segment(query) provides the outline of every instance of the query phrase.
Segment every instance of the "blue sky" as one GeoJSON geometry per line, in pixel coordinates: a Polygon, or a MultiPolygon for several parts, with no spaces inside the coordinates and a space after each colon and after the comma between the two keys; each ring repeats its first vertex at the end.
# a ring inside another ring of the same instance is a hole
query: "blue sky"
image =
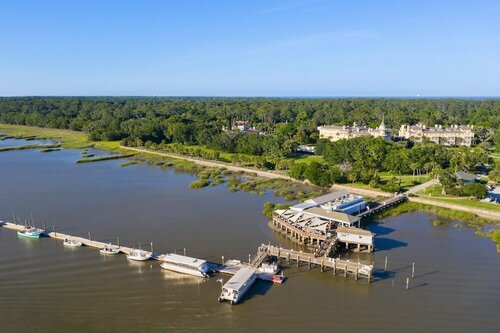
{"type": "Polygon", "coordinates": [[[0,0],[0,96],[29,95],[262,96],[500,96],[500,1],[476,1],[290,0],[286,1],[188,0],[86,0],[44,1],[0,0]]]}

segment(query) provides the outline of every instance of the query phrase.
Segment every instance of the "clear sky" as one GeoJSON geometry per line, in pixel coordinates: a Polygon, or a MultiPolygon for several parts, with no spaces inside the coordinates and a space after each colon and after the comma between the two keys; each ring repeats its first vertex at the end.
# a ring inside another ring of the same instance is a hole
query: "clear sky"
{"type": "Polygon", "coordinates": [[[397,0],[288,0],[284,1],[264,0],[243,1],[235,0],[60,0],[0,0],[0,96],[29,95],[264,96],[500,96],[500,1],[397,0]]]}

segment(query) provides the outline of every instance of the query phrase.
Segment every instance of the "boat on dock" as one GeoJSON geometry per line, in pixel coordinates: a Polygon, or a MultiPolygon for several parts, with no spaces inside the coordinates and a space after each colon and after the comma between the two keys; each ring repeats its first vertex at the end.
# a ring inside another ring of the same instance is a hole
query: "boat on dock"
{"type": "Polygon", "coordinates": [[[207,261],[203,260],[175,254],[166,254],[164,257],[164,261],[161,265],[162,269],[170,270],[175,272],[197,276],[202,277],[209,277],[209,267],[207,261]]]}
{"type": "Polygon", "coordinates": [[[136,249],[134,249],[127,254],[127,259],[137,261],[145,261],[151,259],[152,255],[149,253],[145,251],[136,249]]]}
{"type": "Polygon", "coordinates": [[[257,278],[257,270],[250,268],[241,268],[231,279],[226,282],[222,288],[222,291],[219,297],[219,302],[223,302],[225,300],[229,301],[233,305],[238,303],[244,295],[250,288],[253,284],[257,278]]]}
{"type": "Polygon", "coordinates": [[[120,253],[120,247],[116,246],[112,246],[110,243],[109,245],[105,245],[105,246],[99,249],[99,251],[101,254],[108,255],[115,255],[120,253]]]}
{"type": "Polygon", "coordinates": [[[42,235],[44,231],[44,230],[34,227],[27,227],[23,230],[20,230],[16,233],[20,236],[27,238],[40,238],[42,235]]]}
{"type": "Polygon", "coordinates": [[[83,243],[80,241],[73,239],[68,239],[68,238],[63,241],[63,245],[69,247],[79,247],[83,246],[83,243]]]}

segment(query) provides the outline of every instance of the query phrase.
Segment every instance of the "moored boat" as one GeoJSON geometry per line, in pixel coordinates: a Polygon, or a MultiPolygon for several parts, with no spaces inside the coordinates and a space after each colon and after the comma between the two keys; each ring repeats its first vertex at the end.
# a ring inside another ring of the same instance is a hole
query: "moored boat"
{"type": "Polygon", "coordinates": [[[26,227],[25,229],[17,232],[18,235],[23,237],[30,238],[40,238],[42,235],[44,231],[41,229],[33,227],[26,227]]]}
{"type": "Polygon", "coordinates": [[[145,261],[150,259],[151,258],[151,254],[147,252],[142,250],[135,249],[128,253],[127,255],[127,259],[137,261],[145,261]]]}
{"type": "Polygon", "coordinates": [[[245,293],[248,291],[255,281],[257,277],[257,273],[255,269],[247,268],[241,268],[234,276],[223,285],[221,294],[219,297],[219,302],[223,302],[224,300],[228,300],[231,304],[235,304],[239,302],[245,293]]]}
{"type": "Polygon", "coordinates": [[[72,247],[79,247],[83,246],[83,243],[80,241],[73,239],[66,239],[63,241],[63,245],[65,246],[72,247]]]}
{"type": "Polygon", "coordinates": [[[108,255],[115,255],[120,253],[120,248],[117,246],[113,246],[110,244],[111,245],[106,245],[99,250],[101,254],[108,255]]]}
{"type": "Polygon", "coordinates": [[[209,277],[209,269],[208,264],[205,260],[193,258],[185,256],[174,254],[167,254],[164,258],[164,262],[160,265],[164,269],[174,271],[180,273],[192,275],[202,277],[209,277]]]}

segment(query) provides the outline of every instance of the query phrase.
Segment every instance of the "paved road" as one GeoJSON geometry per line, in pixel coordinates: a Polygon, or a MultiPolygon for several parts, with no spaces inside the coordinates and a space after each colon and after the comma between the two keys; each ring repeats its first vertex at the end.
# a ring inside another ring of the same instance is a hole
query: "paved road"
{"type": "Polygon", "coordinates": [[[422,184],[416,186],[407,191],[406,194],[410,194],[410,193],[414,194],[434,184],[437,184],[437,180],[436,179],[432,179],[432,180],[426,182],[422,184]]]}

